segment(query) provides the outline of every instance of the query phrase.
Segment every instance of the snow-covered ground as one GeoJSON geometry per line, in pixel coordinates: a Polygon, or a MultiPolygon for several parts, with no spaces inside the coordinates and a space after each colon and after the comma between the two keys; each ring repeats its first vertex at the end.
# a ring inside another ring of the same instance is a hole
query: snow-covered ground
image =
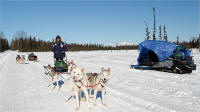
{"type": "MultiPolygon", "coordinates": [[[[69,60],[73,59],[78,66],[85,69],[86,72],[99,72],[101,67],[111,67],[111,78],[109,81],[105,99],[108,106],[102,106],[100,97],[97,100],[97,107],[93,106],[91,110],[87,108],[86,102],[81,101],[81,108],[77,111],[84,112],[90,111],[93,112],[161,112],[200,112],[200,54],[195,50],[193,50],[194,59],[198,69],[191,74],[182,74],[184,75],[154,71],[129,69],[130,63],[137,64],[138,50],[130,50],[128,51],[101,51],[79,52],[68,52],[67,55],[69,60]]],[[[69,112],[76,111],[76,101],[72,98],[69,102],[65,102],[65,98],[69,92],[67,86],[68,80],[66,75],[62,75],[61,79],[64,83],[59,91],[56,89],[52,91],[51,88],[44,87],[48,82],[48,78],[44,74],[43,65],[49,64],[53,65],[53,54],[50,52],[35,53],[39,58],[39,62],[30,62],[26,60],[26,64],[16,64],[15,58],[17,54],[25,54],[27,58],[27,53],[20,53],[12,51],[8,51],[0,54],[0,112],[69,112]]]]}

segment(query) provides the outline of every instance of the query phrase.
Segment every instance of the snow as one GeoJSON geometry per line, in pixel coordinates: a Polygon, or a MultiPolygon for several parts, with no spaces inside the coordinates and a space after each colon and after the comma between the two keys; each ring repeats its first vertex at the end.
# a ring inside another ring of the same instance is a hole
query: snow
{"type": "MultiPolygon", "coordinates": [[[[191,51],[198,68],[191,74],[182,74],[184,75],[147,70],[141,70],[129,69],[130,63],[136,64],[139,51],[137,50],[130,50],[126,51],[97,51],[67,52],[68,60],[73,60],[79,67],[84,68],[86,72],[99,72],[101,67],[111,67],[111,77],[109,81],[105,98],[107,106],[102,106],[100,97],[97,100],[97,107],[92,106],[92,109],[88,109],[86,102],[81,101],[80,112],[85,112],[89,111],[94,112],[162,112],[200,112],[200,53],[195,50],[191,51]]],[[[45,87],[48,82],[48,77],[44,73],[43,65],[49,64],[53,65],[53,53],[49,52],[38,52],[34,53],[39,57],[39,62],[30,62],[26,59],[26,64],[16,64],[15,58],[17,54],[24,54],[28,57],[28,53],[17,52],[13,51],[7,51],[0,54],[0,78],[1,82],[0,87],[0,112],[69,112],[76,111],[76,101],[72,98],[69,102],[65,102],[65,99],[69,93],[67,86],[68,80],[68,75],[63,75],[59,78],[64,82],[60,91],[56,89],[52,91],[50,87],[45,87]]]]}

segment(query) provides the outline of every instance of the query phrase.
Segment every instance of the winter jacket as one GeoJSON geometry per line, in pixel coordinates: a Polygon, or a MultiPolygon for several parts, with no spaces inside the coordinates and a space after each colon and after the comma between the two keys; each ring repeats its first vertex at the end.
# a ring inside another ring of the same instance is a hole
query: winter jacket
{"type": "Polygon", "coordinates": [[[67,48],[65,43],[63,42],[56,42],[52,45],[51,49],[53,53],[54,51],[54,58],[64,58],[65,56],[65,52],[67,48]]]}

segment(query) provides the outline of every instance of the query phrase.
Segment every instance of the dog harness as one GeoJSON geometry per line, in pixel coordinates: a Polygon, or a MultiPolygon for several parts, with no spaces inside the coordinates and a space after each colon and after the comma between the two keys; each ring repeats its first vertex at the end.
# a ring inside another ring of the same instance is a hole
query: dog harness
{"type": "MultiPolygon", "coordinates": [[[[91,87],[92,88],[100,84],[101,84],[102,88],[105,87],[105,86],[100,82],[94,85],[90,86],[88,86],[84,85],[82,81],[80,79],[79,81],[83,86],[87,87],[91,87]]],[[[76,87],[80,88],[82,87],[78,86],[76,87]]],[[[88,78],[88,80],[89,80],[89,79],[88,78]]],[[[102,79],[101,80],[102,82],[102,79]]]]}

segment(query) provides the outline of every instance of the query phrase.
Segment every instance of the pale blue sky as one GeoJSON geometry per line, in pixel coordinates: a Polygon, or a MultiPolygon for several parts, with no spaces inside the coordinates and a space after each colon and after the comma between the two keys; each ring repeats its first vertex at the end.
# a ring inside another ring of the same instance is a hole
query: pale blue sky
{"type": "MultiPolygon", "coordinates": [[[[16,31],[23,30],[30,35],[35,36],[40,39],[48,40],[52,40],[56,35],[60,35],[64,40],[68,42],[87,43],[105,43],[103,44],[115,43],[123,41],[126,41],[134,43],[138,43],[144,40],[145,36],[145,25],[144,21],[147,21],[149,25],[149,29],[152,36],[153,22],[153,13],[152,8],[155,6],[156,10],[157,30],[159,25],[166,25],[168,37],[170,41],[175,41],[177,34],[180,38],[180,40],[188,40],[192,36],[198,36],[199,30],[199,0],[175,1],[156,1],[158,0],[150,1],[145,0],[141,1],[132,0],[126,1],[116,0],[105,1],[101,0],[97,1],[84,1],[86,0],[78,1],[79,0],[73,1],[55,1],[51,0],[47,1],[38,1],[40,0],[32,1],[33,0],[6,1],[4,0],[0,2],[0,30],[6,34],[6,38],[11,39],[16,31]]],[[[158,38],[158,31],[157,36],[158,38]]]]}

